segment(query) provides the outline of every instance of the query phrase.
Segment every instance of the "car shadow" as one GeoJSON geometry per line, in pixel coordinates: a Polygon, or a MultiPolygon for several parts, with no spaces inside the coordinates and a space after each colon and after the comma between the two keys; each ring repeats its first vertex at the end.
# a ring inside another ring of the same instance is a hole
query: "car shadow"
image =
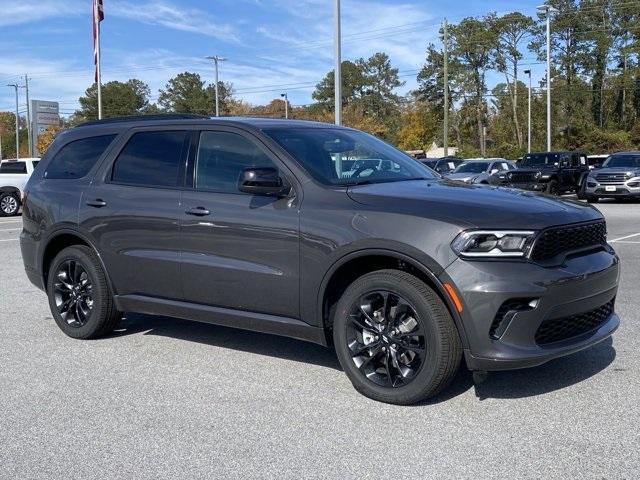
{"type": "Polygon", "coordinates": [[[541,366],[526,369],[489,373],[485,381],[475,384],[475,394],[478,399],[483,400],[490,398],[503,399],[511,399],[535,396],[563,389],[593,377],[605,369],[615,360],[616,354],[612,339],[608,339],[593,347],[568,356],[553,360],[541,366]]]}
{"type": "MultiPolygon", "coordinates": [[[[610,365],[617,355],[610,338],[593,347],[549,362],[537,367],[511,371],[489,372],[484,380],[476,381],[473,374],[462,365],[451,384],[436,396],[415,406],[433,405],[450,400],[474,388],[477,399],[513,399],[537,396],[566,388],[596,375],[610,365]]],[[[333,349],[294,339],[214,325],[165,317],[139,314],[127,314],[120,326],[110,337],[115,337],[135,334],[156,335],[294,361],[343,371],[333,349]]]]}
{"type": "Polygon", "coordinates": [[[341,371],[341,367],[333,350],[309,342],[278,336],[208,324],[159,316],[136,314],[129,313],[125,317],[117,330],[110,337],[124,336],[139,333],[162,336],[219,347],[317,365],[341,371]]]}

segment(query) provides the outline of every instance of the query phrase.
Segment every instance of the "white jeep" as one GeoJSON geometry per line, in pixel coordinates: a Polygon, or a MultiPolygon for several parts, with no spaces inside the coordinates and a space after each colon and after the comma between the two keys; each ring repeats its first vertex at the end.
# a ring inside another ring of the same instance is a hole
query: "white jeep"
{"type": "Polygon", "coordinates": [[[0,163],[0,216],[12,216],[17,215],[20,209],[23,189],[39,161],[39,158],[23,158],[21,159],[14,159],[2,160],[0,163]]]}

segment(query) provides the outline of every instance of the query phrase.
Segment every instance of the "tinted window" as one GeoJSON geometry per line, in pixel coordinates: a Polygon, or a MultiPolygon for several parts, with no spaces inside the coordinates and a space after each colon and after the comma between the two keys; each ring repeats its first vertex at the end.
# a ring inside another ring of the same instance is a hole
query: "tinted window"
{"type": "Polygon", "coordinates": [[[430,178],[435,178],[435,174],[424,165],[386,143],[366,133],[354,130],[338,128],[272,128],[263,131],[276,141],[316,179],[324,184],[348,185],[397,181],[430,178]],[[355,161],[350,170],[346,169],[345,161],[355,161]]]}
{"type": "Polygon", "coordinates": [[[74,141],[67,144],[58,152],[47,167],[45,174],[45,178],[50,179],[71,179],[84,177],[91,169],[115,137],[117,135],[106,135],[104,136],[88,137],[83,139],[74,141]]]}
{"type": "Polygon", "coordinates": [[[556,153],[538,153],[534,154],[528,154],[524,156],[521,162],[521,166],[543,165],[553,165],[559,162],[560,155],[556,153]]]}
{"type": "Polygon", "coordinates": [[[36,168],[39,163],[39,161],[32,161],[32,165],[34,169],[36,168]]]}
{"type": "Polygon", "coordinates": [[[603,166],[607,168],[640,168],[640,154],[617,154],[609,157],[605,162],[603,166]]]}
{"type": "Polygon", "coordinates": [[[485,172],[488,168],[489,164],[484,162],[467,162],[469,163],[464,163],[459,166],[455,169],[454,173],[481,173],[485,172]]]}
{"type": "Polygon", "coordinates": [[[238,183],[240,176],[244,169],[252,167],[276,167],[269,158],[257,145],[240,135],[226,132],[201,132],[195,172],[195,188],[227,193],[240,193],[238,189],[238,183]]]}
{"type": "Polygon", "coordinates": [[[13,174],[18,174],[27,173],[26,162],[15,161],[13,162],[3,162],[0,166],[0,173],[13,174]]]}
{"type": "Polygon", "coordinates": [[[117,158],[113,166],[112,181],[119,183],[148,186],[177,186],[183,149],[187,133],[183,131],[153,131],[151,132],[143,132],[134,134],[117,158]]]}

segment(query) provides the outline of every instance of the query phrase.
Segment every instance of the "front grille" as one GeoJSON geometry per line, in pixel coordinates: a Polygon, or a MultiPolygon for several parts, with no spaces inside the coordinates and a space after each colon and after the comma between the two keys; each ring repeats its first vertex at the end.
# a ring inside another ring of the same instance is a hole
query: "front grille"
{"type": "Polygon", "coordinates": [[[513,183],[527,183],[535,181],[535,172],[519,172],[509,172],[508,177],[509,181],[513,183]]]}
{"type": "Polygon", "coordinates": [[[565,340],[585,334],[594,331],[604,323],[610,317],[614,310],[614,306],[615,298],[611,301],[593,310],[579,314],[561,318],[546,320],[542,322],[535,335],[535,340],[538,345],[543,345],[565,340]]]}
{"type": "Polygon", "coordinates": [[[538,261],[550,260],[561,254],[582,249],[593,246],[606,245],[606,224],[605,220],[586,224],[555,227],[544,230],[535,241],[531,255],[532,259],[538,261]]]}
{"type": "Polygon", "coordinates": [[[626,173],[600,173],[595,176],[597,181],[601,183],[616,183],[623,184],[627,178],[626,173]]]}

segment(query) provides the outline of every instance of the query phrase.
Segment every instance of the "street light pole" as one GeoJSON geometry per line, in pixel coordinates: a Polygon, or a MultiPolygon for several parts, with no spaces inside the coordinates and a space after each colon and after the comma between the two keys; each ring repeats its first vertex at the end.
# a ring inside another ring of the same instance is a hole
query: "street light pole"
{"type": "Polygon", "coordinates": [[[16,146],[16,159],[19,159],[19,105],[18,88],[21,87],[17,84],[9,84],[6,86],[15,88],[15,108],[16,106],[15,115],[15,124],[16,146]]]}
{"type": "Polygon", "coordinates": [[[285,119],[288,119],[288,97],[287,93],[282,93],[281,96],[284,100],[285,108],[285,119]]]}
{"type": "Polygon", "coordinates": [[[334,7],[334,41],[335,57],[334,80],[335,113],[335,125],[341,125],[342,121],[342,88],[341,65],[341,23],[340,0],[335,0],[334,7]]]}
{"type": "Polygon", "coordinates": [[[537,7],[538,11],[546,14],[546,19],[547,55],[547,98],[547,151],[551,151],[552,136],[551,133],[551,62],[551,14],[558,10],[546,4],[537,7]]]}
{"type": "Polygon", "coordinates": [[[218,69],[218,63],[226,60],[226,58],[217,55],[213,56],[209,56],[205,59],[213,60],[215,65],[215,116],[219,118],[219,91],[218,84],[219,80],[218,69]]]}
{"type": "Polygon", "coordinates": [[[531,70],[524,70],[524,74],[527,74],[529,78],[528,99],[528,153],[531,153],[531,120],[532,98],[532,89],[531,70]]]}

